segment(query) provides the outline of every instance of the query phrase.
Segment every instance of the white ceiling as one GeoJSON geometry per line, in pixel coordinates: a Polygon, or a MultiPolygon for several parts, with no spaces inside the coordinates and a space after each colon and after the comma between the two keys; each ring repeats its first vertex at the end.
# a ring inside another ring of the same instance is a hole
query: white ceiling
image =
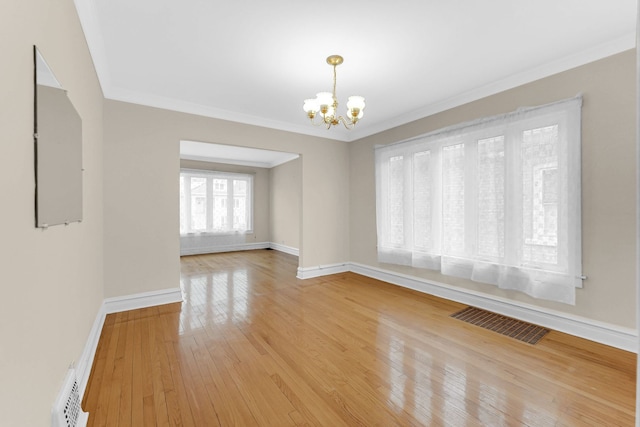
{"type": "Polygon", "coordinates": [[[269,1],[159,0],[75,0],[104,94],[108,98],[346,141],[361,138],[433,113],[635,47],[636,0],[413,0],[385,1],[363,0],[314,2],[278,0],[269,1]],[[313,128],[301,108],[304,99],[314,97],[317,92],[332,90],[332,69],[324,61],[331,54],[341,54],[346,60],[337,70],[337,96],[343,110],[349,95],[363,95],[367,101],[366,114],[355,130],[313,128]]]}

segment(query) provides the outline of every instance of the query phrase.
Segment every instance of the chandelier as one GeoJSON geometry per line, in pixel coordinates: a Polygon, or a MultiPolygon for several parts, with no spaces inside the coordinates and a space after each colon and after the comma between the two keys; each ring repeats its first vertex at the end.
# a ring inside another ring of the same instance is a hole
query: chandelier
{"type": "Polygon", "coordinates": [[[317,94],[315,99],[305,99],[303,108],[313,125],[326,125],[327,129],[341,123],[348,129],[353,128],[358,121],[363,117],[363,111],[365,107],[364,97],[358,96],[349,96],[347,104],[347,110],[348,114],[346,118],[337,114],[338,104],[336,96],[336,67],[343,63],[343,57],[336,55],[332,55],[327,58],[326,62],[333,67],[333,92],[321,92],[317,94]],[[318,112],[321,120],[318,124],[314,120],[318,112]]]}

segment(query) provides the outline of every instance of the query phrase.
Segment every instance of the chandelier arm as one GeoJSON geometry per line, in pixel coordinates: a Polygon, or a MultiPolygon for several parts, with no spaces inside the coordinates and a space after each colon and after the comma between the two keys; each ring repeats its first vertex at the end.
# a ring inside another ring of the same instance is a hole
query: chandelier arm
{"type": "Polygon", "coordinates": [[[338,121],[342,123],[347,130],[351,130],[355,125],[356,124],[351,121],[349,119],[349,121],[342,116],[338,116],[338,121]]]}

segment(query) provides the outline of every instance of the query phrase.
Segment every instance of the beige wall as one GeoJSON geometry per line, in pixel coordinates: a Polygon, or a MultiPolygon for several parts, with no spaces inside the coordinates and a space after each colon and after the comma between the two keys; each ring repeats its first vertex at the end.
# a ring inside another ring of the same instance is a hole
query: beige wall
{"type": "Polygon", "coordinates": [[[467,104],[358,141],[350,145],[351,171],[351,209],[350,226],[351,260],[360,263],[446,283],[463,288],[613,324],[635,329],[635,209],[636,197],[635,174],[635,92],[635,51],[629,51],[467,104]],[[447,126],[479,118],[512,111],[521,106],[539,105],[574,96],[583,93],[582,125],[583,227],[583,271],[588,276],[583,289],[578,289],[575,306],[536,300],[520,293],[501,290],[496,287],[440,275],[432,271],[379,264],[376,259],[375,187],[374,176],[374,145],[392,143],[447,126]]]}
{"type": "Polygon", "coordinates": [[[277,166],[271,169],[270,179],[271,195],[271,213],[270,218],[271,242],[298,249],[300,248],[300,228],[302,187],[301,180],[301,166],[302,160],[299,158],[277,166]]]}
{"type": "Polygon", "coordinates": [[[0,402],[1,424],[8,426],[50,426],[52,404],[56,398],[69,365],[80,357],[103,298],[102,229],[102,95],[72,0],[9,0],[3,1],[0,16],[0,51],[2,55],[0,87],[0,191],[3,201],[0,211],[0,264],[2,297],[0,301],[0,402]],[[83,222],[42,230],[34,228],[33,81],[33,44],[38,47],[71,99],[83,120],[84,218],[83,222]]]}
{"type": "Polygon", "coordinates": [[[106,100],[105,105],[104,196],[105,214],[105,293],[106,297],[119,296],[179,287],[179,213],[178,198],[179,140],[187,140],[244,146],[302,154],[301,175],[302,183],[300,265],[306,267],[343,262],[349,258],[348,235],[349,195],[348,178],[349,156],[347,143],[318,138],[114,101],[106,100]]]}
{"type": "MultiPolygon", "coordinates": [[[[264,168],[199,161],[180,159],[180,168],[250,174],[254,176],[253,191],[253,232],[242,235],[243,239],[243,243],[261,243],[270,241],[270,169],[264,168]]],[[[211,241],[214,246],[216,241],[223,241],[226,239],[217,239],[214,237],[211,241]]]]}

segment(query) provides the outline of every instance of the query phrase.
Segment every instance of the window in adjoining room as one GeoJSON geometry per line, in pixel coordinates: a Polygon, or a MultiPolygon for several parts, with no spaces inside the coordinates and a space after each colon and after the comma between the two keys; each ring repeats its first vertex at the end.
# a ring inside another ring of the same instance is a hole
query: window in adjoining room
{"type": "Polygon", "coordinates": [[[253,213],[252,202],[253,176],[248,174],[203,171],[183,169],[180,174],[180,234],[197,233],[223,233],[250,232],[252,228],[253,213]]]}

